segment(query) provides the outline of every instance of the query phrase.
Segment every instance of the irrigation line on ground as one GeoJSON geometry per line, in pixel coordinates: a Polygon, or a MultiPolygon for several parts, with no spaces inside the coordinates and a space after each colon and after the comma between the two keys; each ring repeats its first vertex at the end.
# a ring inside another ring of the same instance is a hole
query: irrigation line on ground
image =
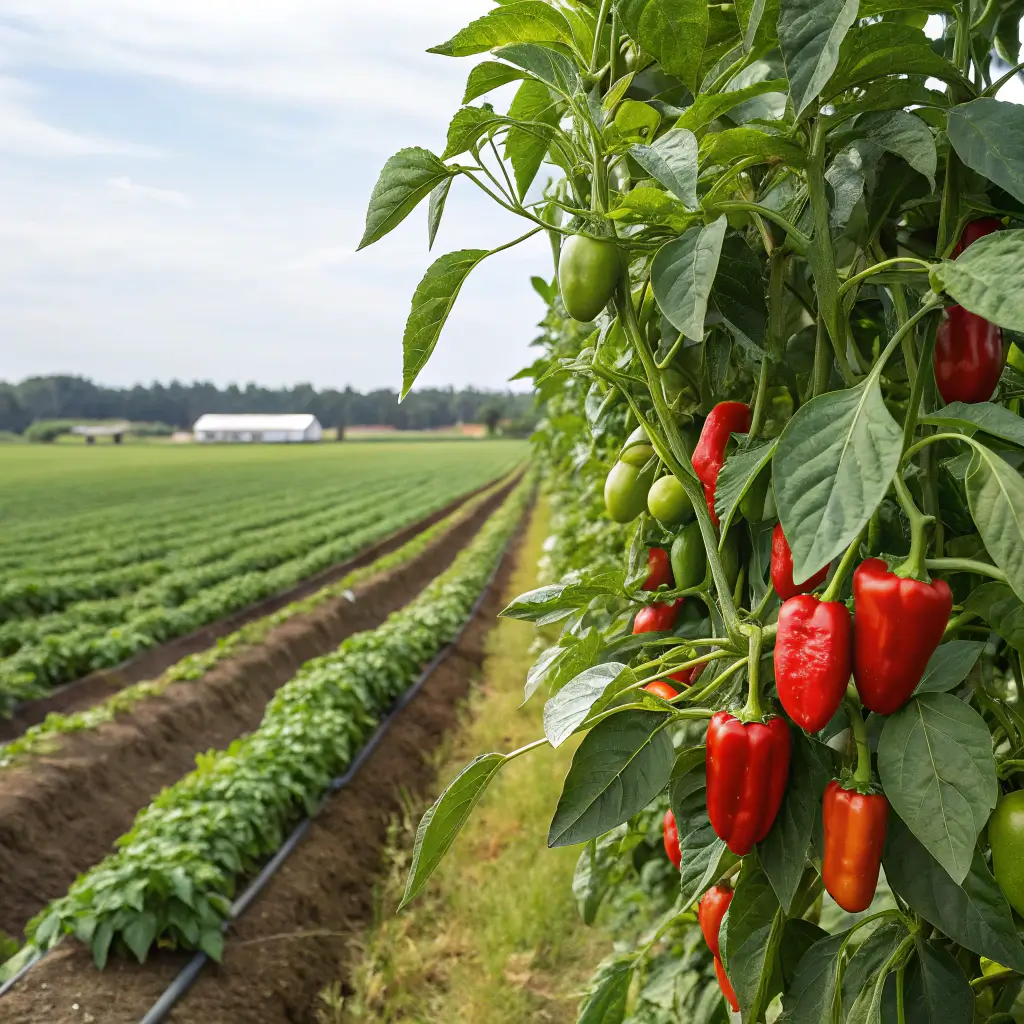
{"type": "MultiPolygon", "coordinates": [[[[409,689],[404,692],[343,774],[330,781],[315,815],[305,818],[297,825],[283,845],[231,907],[230,917],[222,923],[222,931],[227,931],[231,923],[247,910],[308,832],[314,818],[323,808],[330,796],[349,784],[376,749],[398,715],[420,691],[440,664],[457,646],[464,633],[479,611],[494,581],[515,538],[513,534],[502,548],[494,568],[455,638],[435,655],[409,689]]],[[[205,952],[197,952],[141,1020],[139,1024],[160,1024],[177,1002],[193,984],[210,958],[205,952]]],[[[21,976],[37,961],[33,961],[22,970],[21,976]]]]}

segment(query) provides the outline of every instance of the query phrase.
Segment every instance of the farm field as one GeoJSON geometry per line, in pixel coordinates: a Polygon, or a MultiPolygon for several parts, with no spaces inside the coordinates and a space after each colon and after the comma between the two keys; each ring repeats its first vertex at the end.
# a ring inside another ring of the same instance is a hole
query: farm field
{"type": "Polygon", "coordinates": [[[0,713],[57,685],[120,663],[133,654],[189,632],[290,587],[350,557],[374,541],[429,514],[508,471],[525,457],[528,448],[520,442],[482,441],[376,445],[346,444],[294,447],[110,446],[84,450],[37,446],[9,447],[0,451],[0,713]]]}

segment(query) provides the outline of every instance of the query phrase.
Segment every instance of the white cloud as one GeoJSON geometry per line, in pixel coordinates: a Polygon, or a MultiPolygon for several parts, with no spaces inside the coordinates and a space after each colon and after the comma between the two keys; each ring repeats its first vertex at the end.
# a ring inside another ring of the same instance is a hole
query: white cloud
{"type": "Polygon", "coordinates": [[[132,199],[143,199],[180,207],[187,207],[192,205],[190,198],[180,191],[150,186],[134,182],[130,177],[122,176],[107,179],[107,184],[116,191],[125,195],[132,199]]]}

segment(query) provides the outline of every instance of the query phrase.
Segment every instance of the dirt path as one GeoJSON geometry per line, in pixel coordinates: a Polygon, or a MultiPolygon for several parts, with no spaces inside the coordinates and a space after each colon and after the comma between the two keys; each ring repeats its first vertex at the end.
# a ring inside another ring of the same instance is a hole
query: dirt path
{"type": "Polygon", "coordinates": [[[347,635],[378,626],[387,615],[406,604],[446,567],[512,487],[512,483],[483,502],[470,518],[441,536],[417,558],[356,590],[354,603],[342,597],[280,625],[263,643],[221,663],[199,681],[175,683],[162,696],[145,700],[114,722],[66,738],[57,752],[0,774],[0,929],[19,936],[28,920],[51,900],[65,893],[77,875],[102,859],[144,806],[163,788],[193,769],[196,752],[226,748],[232,740],[258,726],[268,699],[308,660],[334,649],[347,635]]]}
{"type": "MultiPolygon", "coordinates": [[[[348,788],[331,798],[302,843],[253,906],[229,933],[224,965],[208,967],[168,1019],[179,1024],[287,1024],[312,1021],[312,1010],[320,990],[337,976],[350,945],[372,920],[375,882],[391,816],[400,810],[403,791],[418,792],[433,782],[434,770],[426,758],[458,719],[458,705],[483,661],[485,638],[505,600],[519,544],[511,546],[478,611],[458,642],[410,705],[399,715],[384,741],[348,788]]],[[[159,956],[143,967],[118,960],[101,973],[94,971],[86,948],[69,943],[38,965],[12,993],[0,1001],[0,1023],[30,1024],[136,1024],[187,960],[183,955],[159,956]]]]}

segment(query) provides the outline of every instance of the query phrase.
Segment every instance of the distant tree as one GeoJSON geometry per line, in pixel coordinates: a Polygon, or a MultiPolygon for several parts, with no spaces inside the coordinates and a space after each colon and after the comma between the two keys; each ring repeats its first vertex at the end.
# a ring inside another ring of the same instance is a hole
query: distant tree
{"type": "Polygon", "coordinates": [[[504,414],[504,410],[502,405],[495,401],[489,401],[481,407],[478,414],[480,422],[484,423],[487,428],[488,435],[494,435],[501,420],[504,414]]]}

